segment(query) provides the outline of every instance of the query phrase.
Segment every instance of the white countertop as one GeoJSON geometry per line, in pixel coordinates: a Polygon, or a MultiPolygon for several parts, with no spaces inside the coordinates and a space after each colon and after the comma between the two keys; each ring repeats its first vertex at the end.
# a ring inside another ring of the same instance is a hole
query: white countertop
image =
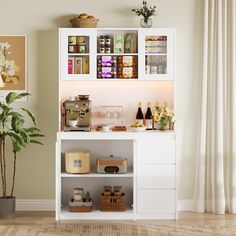
{"type": "Polygon", "coordinates": [[[77,131],[68,131],[70,132],[61,131],[57,133],[57,140],[65,140],[92,139],[101,139],[105,140],[108,139],[108,140],[112,139],[131,140],[141,138],[158,137],[156,136],[163,137],[168,137],[173,136],[173,139],[176,134],[176,131],[162,131],[152,130],[150,131],[137,132],[123,131],[114,131],[110,132],[94,131],[89,132],[77,131]]]}

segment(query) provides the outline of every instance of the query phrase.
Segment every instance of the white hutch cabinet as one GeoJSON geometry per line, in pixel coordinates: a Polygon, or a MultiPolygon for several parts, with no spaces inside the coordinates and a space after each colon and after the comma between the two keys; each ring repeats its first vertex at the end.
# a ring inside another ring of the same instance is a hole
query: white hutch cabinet
{"type": "Polygon", "coordinates": [[[61,107],[64,100],[71,96],[86,93],[92,97],[92,105],[104,105],[104,102],[124,105],[124,125],[129,126],[134,121],[138,99],[149,99],[153,103],[157,100],[166,101],[175,108],[175,29],[157,28],[146,29],[138,28],[96,28],[92,29],[74,28],[59,29],[59,130],[57,134],[56,151],[56,220],[74,220],[91,219],[95,220],[102,219],[110,220],[121,219],[177,219],[177,178],[176,131],[161,132],[156,130],[137,133],[128,131],[106,133],[93,131],[89,132],[64,132],[62,128],[61,107]],[[111,77],[101,77],[99,73],[99,58],[104,55],[121,56],[136,56],[136,66],[133,70],[132,76],[123,77],[116,73],[111,77]],[[125,193],[126,211],[122,212],[103,212],[99,210],[99,198],[104,185],[120,185],[125,193]],[[126,51],[105,53],[99,44],[99,36],[106,34],[114,34],[118,33],[128,33],[135,36],[137,47],[126,51]],[[91,154],[91,172],[87,174],[69,174],[65,172],[64,153],[72,150],[89,150],[91,154]],[[128,161],[128,172],[124,174],[96,174],[96,158],[112,155],[126,157],[128,161]],[[73,213],[68,211],[68,203],[72,196],[74,187],[81,187],[89,191],[94,201],[94,210],[89,213],[73,213]],[[72,39],[76,36],[85,36],[85,47],[78,45],[72,39]],[[78,62],[83,64],[78,67],[78,62]]]}

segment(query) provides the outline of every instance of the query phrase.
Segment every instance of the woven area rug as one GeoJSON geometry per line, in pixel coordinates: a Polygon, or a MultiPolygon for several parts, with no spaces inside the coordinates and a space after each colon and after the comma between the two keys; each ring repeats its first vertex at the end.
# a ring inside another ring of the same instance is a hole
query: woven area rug
{"type": "Polygon", "coordinates": [[[62,224],[60,225],[0,225],[0,236],[66,236],[137,236],[151,236],[166,235],[170,236],[175,235],[182,236],[212,236],[219,236],[217,235],[231,236],[236,235],[236,226],[214,226],[206,225],[202,226],[194,225],[158,225],[154,226],[150,225],[126,224],[62,224]]]}

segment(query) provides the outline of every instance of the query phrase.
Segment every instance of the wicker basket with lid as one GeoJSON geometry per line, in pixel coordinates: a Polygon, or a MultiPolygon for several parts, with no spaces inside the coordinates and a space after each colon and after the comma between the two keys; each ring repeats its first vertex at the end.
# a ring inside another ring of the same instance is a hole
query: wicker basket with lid
{"type": "Polygon", "coordinates": [[[92,16],[87,16],[89,15],[83,17],[82,13],[81,15],[75,17],[71,19],[70,18],[70,22],[72,26],[72,27],[77,28],[96,28],[99,21],[99,19],[97,19],[92,16]],[[81,16],[82,14],[82,18],[81,16]]]}

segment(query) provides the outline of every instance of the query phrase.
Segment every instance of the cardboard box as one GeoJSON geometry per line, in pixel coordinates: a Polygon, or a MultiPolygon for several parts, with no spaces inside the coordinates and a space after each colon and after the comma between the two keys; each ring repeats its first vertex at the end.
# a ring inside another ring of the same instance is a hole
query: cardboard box
{"type": "Polygon", "coordinates": [[[85,74],[89,74],[89,57],[83,57],[82,62],[82,73],[85,74]]]}
{"type": "Polygon", "coordinates": [[[82,66],[83,62],[82,57],[76,57],[75,60],[74,70],[74,74],[82,74],[83,72],[83,67],[82,66]]]}
{"type": "Polygon", "coordinates": [[[124,35],[121,33],[117,34],[114,34],[114,53],[124,53],[124,35]]]}

